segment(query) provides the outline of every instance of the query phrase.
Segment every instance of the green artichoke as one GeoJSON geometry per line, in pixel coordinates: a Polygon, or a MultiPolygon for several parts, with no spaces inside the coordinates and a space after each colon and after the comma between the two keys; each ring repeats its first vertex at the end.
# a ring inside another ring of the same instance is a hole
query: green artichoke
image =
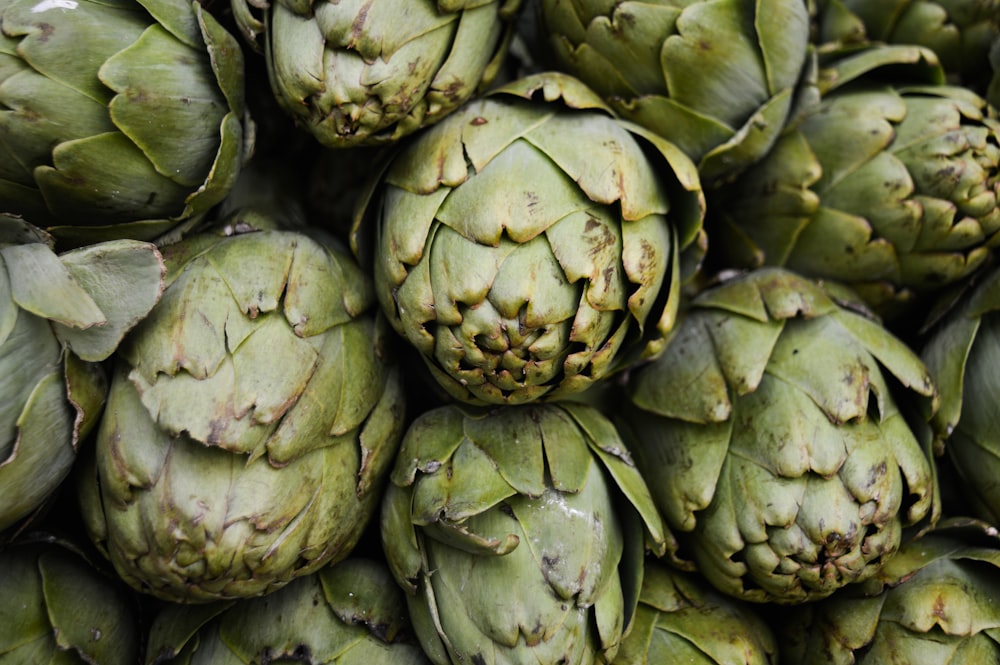
{"type": "Polygon", "coordinates": [[[404,0],[375,2],[359,0],[232,0],[233,10],[247,38],[255,44],[262,32],[270,86],[283,109],[324,146],[336,148],[390,143],[442,119],[493,81],[506,55],[514,18],[523,0],[404,0]],[[265,19],[255,17],[254,7],[264,6],[265,19]]]}
{"type": "Polygon", "coordinates": [[[150,243],[128,240],[108,241],[56,255],[51,236],[18,218],[0,214],[0,377],[0,497],[0,532],[37,510],[68,476],[81,442],[96,422],[105,401],[108,381],[100,363],[111,355],[128,330],[138,323],[151,309],[162,294],[164,266],[159,251],[150,243]]]}
{"type": "Polygon", "coordinates": [[[699,247],[704,202],[694,165],[677,148],[612,117],[597,97],[576,80],[557,74],[543,74],[518,80],[470,103],[395,152],[384,175],[363,199],[355,223],[354,248],[362,259],[373,260],[377,296],[393,327],[419,351],[435,379],[456,399],[477,404],[513,404],[577,393],[630,364],[658,352],[678,310],[681,287],[681,249],[699,247]],[[374,234],[374,250],[365,240],[374,234]]]}
{"type": "Polygon", "coordinates": [[[49,230],[68,246],[115,238],[155,239],[167,232],[192,225],[225,196],[238,173],[246,151],[243,60],[238,41],[196,2],[181,0],[0,0],[0,212],[18,214],[49,230]]]}
{"type": "Polygon", "coordinates": [[[992,523],[1000,523],[1000,424],[997,406],[1000,400],[1000,271],[995,267],[971,284],[961,300],[943,313],[938,324],[925,335],[921,355],[939,386],[942,404],[935,416],[936,430],[941,433],[942,443],[960,479],[959,487],[975,512],[992,523]]]}
{"type": "Polygon", "coordinates": [[[711,182],[731,176],[757,161],[773,143],[793,108],[796,88],[806,69],[810,26],[806,0],[654,0],[643,2],[615,0],[540,0],[542,20],[556,65],[575,75],[602,95],[623,116],[674,142],[697,163],[703,181],[711,182]]]}
{"type": "Polygon", "coordinates": [[[1000,35],[1000,0],[817,0],[815,40],[821,44],[861,44],[873,42],[921,45],[934,51],[953,82],[979,89],[990,79],[989,51],[991,42],[1000,35]]]}
{"type": "Polygon", "coordinates": [[[164,607],[153,618],[145,662],[149,665],[244,665],[255,663],[304,662],[312,665],[424,665],[429,662],[413,639],[403,595],[383,562],[353,557],[298,579],[265,597],[213,603],[195,608],[174,604],[164,607]]]}
{"type": "Polygon", "coordinates": [[[646,561],[639,603],[630,631],[623,641],[613,665],[660,665],[678,663],[693,665],[772,665],[778,662],[777,643],[771,629],[753,607],[716,591],[698,575],[679,571],[650,556],[646,561]]]}
{"type": "Polygon", "coordinates": [[[136,665],[141,654],[141,632],[138,616],[138,605],[121,581],[99,569],[72,542],[40,534],[34,534],[0,552],[0,596],[4,601],[0,606],[0,662],[12,664],[107,665],[136,665]]]}
{"type": "Polygon", "coordinates": [[[261,595],[349,554],[377,507],[382,484],[402,435],[405,398],[390,348],[391,332],[378,315],[371,284],[347,250],[317,234],[273,228],[276,220],[245,207],[226,218],[218,230],[201,231],[163,249],[168,270],[163,298],[119,348],[106,409],[98,430],[94,465],[80,480],[81,502],[91,537],[106,552],[122,577],[139,590],[175,602],[196,602],[261,595]]]}
{"type": "Polygon", "coordinates": [[[418,638],[433,662],[490,665],[525,663],[608,663],[613,659],[634,614],[641,580],[644,540],[658,555],[674,550],[671,535],[665,531],[642,478],[635,469],[611,421],[589,406],[567,403],[509,406],[483,410],[449,405],[423,412],[407,430],[383,503],[381,529],[387,560],[398,582],[406,589],[410,613],[418,638]]]}
{"type": "Polygon", "coordinates": [[[977,665],[1000,662],[1000,544],[995,527],[967,519],[950,519],[932,531],[904,545],[869,582],[783,616],[776,623],[782,626],[778,636],[782,661],[804,665],[883,665],[887,663],[913,665],[977,665]]]}
{"type": "Polygon", "coordinates": [[[678,535],[682,554],[689,557],[712,584],[730,595],[755,602],[794,603],[826,597],[843,586],[871,577],[900,545],[903,527],[937,517],[936,488],[927,420],[936,405],[936,392],[929,373],[915,352],[862,311],[858,301],[841,301],[850,293],[831,294],[817,283],[776,267],[740,274],[697,295],[661,357],[631,373],[627,401],[619,427],[668,524],[678,535]]]}
{"type": "Polygon", "coordinates": [[[750,172],[713,193],[708,224],[718,262],[734,267],[782,266],[809,276],[848,283],[889,322],[945,287],[962,280],[983,266],[1000,240],[1000,124],[988,116],[986,101],[966,88],[912,82],[911,72],[941,80],[932,52],[914,47],[881,47],[845,58],[821,72],[822,101],[785,130],[771,152],[750,172]]]}

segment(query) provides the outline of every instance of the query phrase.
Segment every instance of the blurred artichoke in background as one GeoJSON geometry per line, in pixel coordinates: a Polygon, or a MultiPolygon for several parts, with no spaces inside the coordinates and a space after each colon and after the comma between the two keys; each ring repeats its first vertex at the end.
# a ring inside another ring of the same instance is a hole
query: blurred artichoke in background
{"type": "Polygon", "coordinates": [[[959,487],[978,515],[994,524],[1000,523],[1000,410],[1000,279],[1000,270],[994,267],[971,285],[961,300],[944,313],[939,322],[925,337],[921,354],[939,387],[941,395],[941,406],[935,417],[944,448],[961,479],[959,487]]]}
{"type": "Polygon", "coordinates": [[[0,0],[0,212],[18,214],[51,231],[66,247],[114,238],[154,239],[171,230],[192,225],[225,196],[238,173],[246,151],[243,60],[238,41],[196,2],[177,0],[0,0]]]}
{"type": "Polygon", "coordinates": [[[398,582],[407,590],[410,614],[420,642],[433,662],[496,665],[523,663],[607,663],[612,660],[636,610],[646,544],[661,556],[675,548],[613,424],[590,406],[568,403],[510,406],[482,410],[449,405],[422,413],[411,425],[404,438],[382,507],[382,539],[389,564],[398,582]]]}
{"type": "Polygon", "coordinates": [[[141,655],[142,634],[138,614],[138,604],[121,581],[94,566],[72,542],[32,533],[30,537],[0,551],[0,655],[0,662],[13,664],[106,665],[136,665],[141,655]]]}
{"type": "Polygon", "coordinates": [[[801,608],[778,619],[782,661],[802,665],[884,665],[891,662],[912,665],[980,665],[1000,662],[1000,539],[994,526],[965,519],[952,519],[903,546],[868,583],[841,592],[818,603],[801,608]]]}
{"type": "Polygon", "coordinates": [[[596,90],[618,113],[675,143],[697,163],[701,177],[707,183],[731,176],[758,160],[775,140],[794,105],[795,89],[806,69],[810,27],[806,0],[655,0],[643,2],[612,0],[540,0],[542,20],[555,63],[596,90]]]}
{"type": "Polygon", "coordinates": [[[936,517],[935,488],[927,422],[937,399],[930,375],[916,353],[859,309],[858,302],[838,302],[822,286],[782,269],[766,268],[736,276],[697,295],[661,357],[631,373],[626,407],[619,427],[669,526],[677,532],[682,555],[691,557],[710,583],[730,595],[757,602],[794,603],[826,597],[843,586],[871,577],[900,545],[903,527],[936,517]]]}
{"type": "Polygon", "coordinates": [[[262,39],[271,87],[280,105],[323,145],[335,148],[390,143],[440,120],[483,89],[496,77],[507,53],[512,26],[522,0],[317,0],[231,0],[234,13],[250,44],[262,39]],[[258,7],[263,7],[264,19],[256,17],[258,7]]]}
{"type": "Polygon", "coordinates": [[[38,509],[69,474],[81,441],[95,424],[105,401],[107,386],[106,376],[99,363],[112,354],[124,335],[146,315],[161,296],[164,266],[159,252],[149,243],[127,240],[110,241],[56,255],[51,237],[19,218],[0,214],[0,377],[0,532],[38,509]]]}
{"type": "Polygon", "coordinates": [[[249,663],[305,662],[315,665],[425,665],[429,662],[413,638],[403,594],[383,563],[368,559],[348,558],[335,565],[322,568],[314,574],[297,579],[281,589],[263,597],[236,601],[222,601],[194,608],[175,604],[166,606],[154,616],[145,662],[149,665],[243,665],[249,663]]]}
{"type": "Polygon", "coordinates": [[[816,0],[816,34],[814,38],[821,46],[830,44],[851,45],[872,43],[907,44],[923,46],[935,52],[953,83],[966,85],[980,92],[991,76],[988,52],[993,40],[1000,36],[1000,0],[816,0]]]}
{"type": "Polygon", "coordinates": [[[662,561],[649,557],[646,561],[639,603],[631,629],[614,661],[614,665],[667,665],[677,663],[692,665],[772,665],[778,662],[777,643],[770,627],[756,611],[756,606],[751,606],[716,591],[699,576],[669,567],[662,561]]]}
{"type": "Polygon", "coordinates": [[[110,557],[120,575],[139,590],[171,601],[192,602],[260,595],[349,554],[378,505],[382,485],[402,435],[404,399],[389,345],[391,332],[378,315],[371,284],[347,250],[317,233],[276,229],[279,220],[248,207],[233,212],[218,229],[200,232],[163,249],[168,271],[163,299],[120,347],[105,412],[97,434],[95,468],[81,474],[81,502],[91,537],[110,557]]]}
{"type": "Polygon", "coordinates": [[[933,53],[914,47],[880,47],[844,58],[821,73],[824,89],[823,101],[789,126],[773,149],[755,168],[730,185],[717,190],[710,204],[709,229],[719,265],[751,267],[763,265],[783,266],[806,275],[849,283],[889,322],[940,289],[968,277],[985,264],[1000,239],[1000,124],[987,116],[987,102],[966,88],[917,82],[908,76],[941,81],[933,53]]]}
{"type": "Polygon", "coordinates": [[[420,135],[395,154],[373,193],[363,198],[354,231],[354,247],[364,264],[373,261],[377,296],[394,328],[418,349],[434,377],[454,398],[471,403],[513,404],[577,393],[628,365],[658,352],[679,306],[682,249],[699,249],[704,202],[694,166],[677,148],[611,116],[600,100],[576,80],[559,74],[544,74],[518,80],[474,101],[420,135]]]}

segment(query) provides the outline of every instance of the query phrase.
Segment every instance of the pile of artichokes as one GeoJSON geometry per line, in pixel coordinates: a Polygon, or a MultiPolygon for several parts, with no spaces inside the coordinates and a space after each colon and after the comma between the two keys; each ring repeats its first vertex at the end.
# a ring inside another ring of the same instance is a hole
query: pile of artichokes
{"type": "Polygon", "coordinates": [[[1000,663],[1000,9],[994,0],[0,0],[0,598],[0,663],[576,665],[842,663],[1000,663]]]}

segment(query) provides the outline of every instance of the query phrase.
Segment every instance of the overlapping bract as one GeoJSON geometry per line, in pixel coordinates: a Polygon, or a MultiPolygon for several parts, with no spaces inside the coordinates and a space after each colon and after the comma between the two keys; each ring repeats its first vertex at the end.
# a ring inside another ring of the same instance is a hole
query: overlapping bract
{"type": "Polygon", "coordinates": [[[715,590],[698,575],[679,571],[659,560],[646,558],[642,588],[634,621],[613,665],[654,665],[674,663],[685,663],[691,665],[769,665],[778,663],[778,643],[770,627],[763,617],[756,613],[755,608],[715,590]]]}
{"type": "Polygon", "coordinates": [[[723,179],[748,167],[766,152],[780,131],[793,106],[795,91],[806,65],[809,36],[809,17],[805,0],[656,0],[649,2],[602,0],[541,0],[541,12],[555,62],[596,90],[623,116],[678,144],[697,164],[704,181],[723,179]]]}
{"type": "Polygon", "coordinates": [[[989,116],[985,100],[965,88],[921,83],[886,84],[877,74],[882,66],[936,65],[932,53],[913,47],[884,47],[847,58],[825,72],[837,84],[816,107],[788,127],[773,149],[750,173],[718,191],[718,205],[710,203],[712,243],[726,265],[749,267],[764,265],[783,266],[806,275],[848,283],[889,320],[907,309],[908,304],[967,277],[985,264],[1000,240],[1000,125],[989,116]]]}
{"type": "Polygon", "coordinates": [[[241,210],[220,230],[196,234],[164,250],[169,270],[163,299],[121,347],[105,414],[96,437],[96,469],[82,481],[81,497],[92,538],[107,552],[120,574],[138,589],[172,601],[192,602],[263,594],[350,553],[378,502],[382,485],[402,433],[404,398],[389,344],[389,332],[377,316],[370,282],[344,248],[305,233],[249,226],[252,211],[241,210]]]}
{"type": "Polygon", "coordinates": [[[936,327],[925,336],[921,354],[939,386],[941,394],[941,406],[935,417],[942,444],[962,480],[960,489],[979,516],[995,524],[1000,516],[1000,428],[998,404],[1000,400],[1000,374],[997,370],[1000,350],[1000,272],[993,268],[972,283],[963,297],[942,315],[936,327]]]}
{"type": "Polygon", "coordinates": [[[513,20],[523,0],[407,0],[399,2],[360,0],[276,0],[270,4],[264,21],[252,17],[251,0],[233,0],[233,6],[247,36],[253,41],[261,31],[269,79],[279,104],[323,145],[336,148],[390,143],[440,120],[488,86],[497,75],[507,53],[513,20]]]}
{"type": "Polygon", "coordinates": [[[611,118],[595,95],[567,76],[543,75],[525,79],[473,102],[410,142],[393,160],[355,227],[355,248],[373,262],[378,299],[396,330],[420,351],[434,377],[453,397],[472,403],[520,403],[580,392],[625,366],[659,351],[679,305],[681,249],[698,246],[704,203],[693,164],[672,145],[654,139],[645,144],[640,130],[611,118]],[[365,254],[360,237],[374,232],[374,249],[365,254]]]}
{"type": "Polygon", "coordinates": [[[662,356],[633,373],[629,386],[630,407],[620,419],[621,429],[662,513],[699,569],[719,590],[756,602],[794,603],[824,597],[844,586],[871,577],[900,544],[902,527],[935,517],[935,483],[926,425],[937,395],[927,370],[915,353],[870,317],[839,304],[818,284],[781,269],[759,269],[704,291],[696,297],[662,356]]]}
{"type": "Polygon", "coordinates": [[[67,246],[114,238],[153,239],[173,229],[193,223],[224,198],[237,175],[245,155],[243,57],[236,39],[196,2],[184,0],[67,0],[3,0],[0,4],[0,211],[22,215],[37,225],[50,229],[67,246]]]}
{"type": "Polygon", "coordinates": [[[856,589],[847,589],[810,607],[798,608],[795,614],[781,619],[782,661],[806,665],[881,665],[885,663],[905,663],[909,665],[973,665],[1000,661],[1000,613],[996,602],[1000,589],[1000,548],[995,527],[963,519],[954,519],[904,545],[869,582],[856,589]]]}
{"type": "Polygon", "coordinates": [[[121,581],[94,566],[74,543],[45,534],[34,534],[32,538],[21,541],[0,551],[0,595],[5,601],[0,609],[0,661],[7,663],[63,663],[68,665],[98,663],[102,665],[133,665],[139,661],[143,639],[136,600],[121,581]]]}
{"type": "Polygon", "coordinates": [[[352,557],[297,580],[265,597],[210,604],[194,609],[180,605],[167,605],[154,618],[145,662],[155,665],[243,665],[247,663],[307,662],[313,665],[424,665],[429,662],[413,639],[403,596],[384,564],[375,560],[352,557]]]}
{"type": "Polygon", "coordinates": [[[423,413],[406,432],[383,506],[382,537],[389,564],[398,582],[407,590],[411,616],[422,646],[435,663],[469,662],[496,665],[533,662],[590,664],[611,662],[633,615],[641,580],[644,540],[658,555],[673,549],[672,537],[664,530],[646,488],[611,422],[591,407],[570,403],[510,406],[475,412],[469,407],[445,406],[423,413]]]}
{"type": "Polygon", "coordinates": [[[51,236],[18,218],[0,215],[0,377],[0,532],[8,528],[40,507],[68,476],[80,443],[98,420],[105,398],[108,382],[100,363],[112,354],[125,334],[149,312],[161,295],[164,268],[160,254],[150,243],[128,240],[110,241],[56,255],[51,236]]]}

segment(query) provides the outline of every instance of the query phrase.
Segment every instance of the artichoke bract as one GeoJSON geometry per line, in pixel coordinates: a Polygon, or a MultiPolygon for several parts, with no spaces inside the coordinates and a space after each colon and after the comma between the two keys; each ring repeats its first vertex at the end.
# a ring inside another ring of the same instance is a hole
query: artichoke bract
{"type": "Polygon", "coordinates": [[[1000,35],[1000,0],[893,0],[874,2],[870,0],[817,0],[816,41],[820,44],[861,44],[875,42],[924,46],[935,52],[952,81],[981,91],[991,76],[989,52],[992,41],[1000,35]]]}
{"type": "Polygon", "coordinates": [[[731,176],[758,160],[775,140],[794,105],[796,88],[806,69],[810,26],[806,0],[658,0],[643,2],[612,0],[541,0],[541,17],[555,63],[596,90],[624,117],[650,129],[681,147],[698,165],[703,181],[711,182],[731,176]]]}
{"type": "Polygon", "coordinates": [[[100,363],[111,355],[127,332],[149,312],[162,293],[164,266],[160,253],[151,243],[129,240],[109,241],[57,254],[50,236],[19,218],[0,214],[0,377],[0,532],[39,509],[69,474],[81,442],[95,425],[105,400],[108,379],[100,363]]]}
{"type": "Polygon", "coordinates": [[[885,663],[905,663],[909,665],[974,665],[1000,662],[1000,613],[996,600],[1000,595],[1000,540],[993,526],[961,517],[942,521],[937,528],[904,545],[869,582],[803,608],[780,620],[779,640],[782,662],[810,665],[881,665],[885,663]]]}
{"type": "Polygon", "coordinates": [[[768,268],[738,275],[698,294],[661,357],[631,373],[626,404],[619,427],[668,524],[677,534],[682,550],[713,585],[731,595],[755,602],[793,603],[824,598],[843,586],[869,578],[900,545],[903,527],[936,519],[938,509],[928,420],[936,405],[936,390],[926,367],[911,349],[863,311],[846,290],[837,289],[836,299],[819,284],[782,269],[768,268]]]}
{"type": "Polygon", "coordinates": [[[821,73],[824,90],[820,103],[789,126],[768,155],[752,171],[715,192],[708,223],[720,264],[753,268],[762,265],[782,266],[812,277],[831,279],[849,284],[888,321],[899,317],[934,293],[969,276],[985,264],[1000,240],[1000,124],[988,116],[986,101],[968,89],[940,84],[940,71],[932,52],[915,47],[878,47],[839,60],[821,73]]]}
{"type": "Polygon", "coordinates": [[[474,404],[514,404],[578,393],[628,365],[658,352],[680,306],[682,250],[700,248],[704,200],[693,163],[674,146],[614,118],[595,94],[571,77],[547,73],[517,80],[471,103],[421,134],[392,156],[386,171],[358,206],[352,243],[363,263],[373,262],[377,296],[391,323],[420,353],[435,379],[452,397],[474,404]]]}
{"type": "Polygon", "coordinates": [[[188,665],[239,665],[250,663],[305,662],[313,665],[425,665],[429,663],[413,636],[403,595],[384,563],[375,560],[352,557],[298,579],[265,597],[212,603],[194,608],[175,604],[166,606],[153,617],[145,662],[149,665],[183,664],[188,665]]]}
{"type": "Polygon", "coordinates": [[[126,581],[141,591],[178,603],[261,595],[350,554],[377,505],[382,485],[403,432],[404,398],[391,347],[392,333],[378,315],[370,282],[346,248],[318,234],[275,228],[275,219],[241,207],[215,229],[202,231],[163,249],[168,270],[163,298],[119,348],[106,408],[97,432],[94,460],[81,474],[79,494],[89,533],[126,581]]]}
{"type": "Polygon", "coordinates": [[[614,665],[655,665],[675,663],[694,665],[772,665],[778,663],[778,645],[772,630],[752,606],[718,592],[698,575],[677,570],[658,559],[647,557],[638,607],[631,628],[614,660],[614,665]]]}
{"type": "Polygon", "coordinates": [[[449,404],[420,414],[407,430],[382,506],[381,538],[391,570],[405,590],[416,635],[433,662],[496,665],[522,663],[610,663],[635,612],[646,546],[660,556],[672,552],[675,546],[612,423],[588,405],[565,403],[495,407],[491,410],[449,404]]]}
{"type": "Polygon", "coordinates": [[[390,143],[442,119],[493,81],[506,55],[514,19],[523,0],[274,0],[266,5],[264,21],[255,17],[252,7],[261,5],[253,0],[231,0],[235,15],[251,44],[262,38],[271,88],[280,104],[302,128],[327,147],[337,148],[390,143]]]}
{"type": "Polygon", "coordinates": [[[0,609],[0,661],[7,663],[58,663],[68,665],[134,665],[140,660],[142,636],[138,615],[138,604],[121,581],[94,565],[75,543],[49,535],[33,533],[0,552],[0,595],[5,601],[0,609]]]}
{"type": "Polygon", "coordinates": [[[51,231],[66,247],[115,238],[153,240],[166,233],[191,226],[224,197],[237,176],[249,142],[245,129],[243,60],[238,41],[196,2],[179,0],[0,0],[0,211],[20,215],[51,231]]]}
{"type": "Polygon", "coordinates": [[[997,406],[1000,401],[1000,271],[995,267],[971,283],[963,297],[944,312],[939,323],[928,332],[923,341],[921,355],[939,386],[942,401],[935,417],[942,444],[960,478],[961,491],[979,516],[996,524],[1000,515],[1000,426],[997,406]]]}

